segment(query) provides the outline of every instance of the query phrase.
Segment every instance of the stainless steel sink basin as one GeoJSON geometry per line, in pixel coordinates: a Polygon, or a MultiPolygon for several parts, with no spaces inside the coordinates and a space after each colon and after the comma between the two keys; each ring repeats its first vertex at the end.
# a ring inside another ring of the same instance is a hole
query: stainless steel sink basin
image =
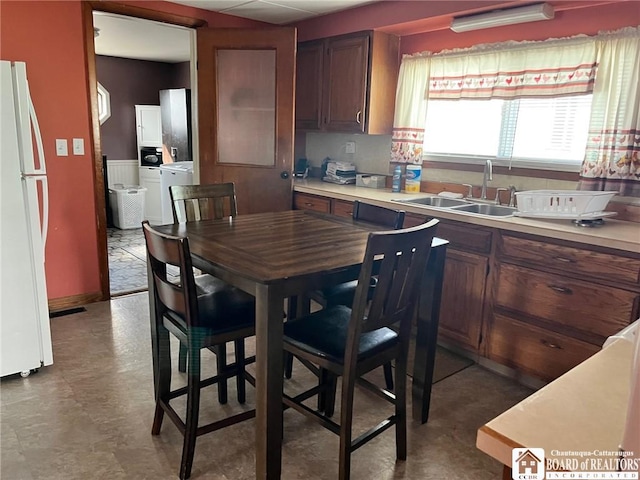
{"type": "Polygon", "coordinates": [[[473,203],[455,207],[452,208],[453,210],[484,215],[491,216],[497,216],[501,217],[510,216],[518,209],[512,207],[488,204],[477,204],[473,203]]]}
{"type": "Polygon", "coordinates": [[[410,199],[394,199],[395,202],[418,205],[429,206],[434,207],[447,208],[464,205],[468,205],[468,202],[461,200],[453,199],[449,198],[432,196],[433,197],[425,197],[410,199]]]}

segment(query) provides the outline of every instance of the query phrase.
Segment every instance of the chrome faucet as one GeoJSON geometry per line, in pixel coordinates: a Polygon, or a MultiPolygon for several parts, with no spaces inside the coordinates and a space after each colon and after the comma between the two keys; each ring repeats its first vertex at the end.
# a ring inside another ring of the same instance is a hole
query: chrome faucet
{"type": "Polygon", "coordinates": [[[483,175],[483,179],[480,198],[482,200],[487,200],[487,182],[492,180],[492,163],[490,159],[487,159],[485,165],[483,175]]]}

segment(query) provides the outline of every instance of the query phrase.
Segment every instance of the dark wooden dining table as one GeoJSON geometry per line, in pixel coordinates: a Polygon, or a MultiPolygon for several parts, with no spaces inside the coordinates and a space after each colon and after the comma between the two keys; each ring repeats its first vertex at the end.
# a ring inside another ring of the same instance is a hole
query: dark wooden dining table
{"type": "MultiPolygon", "coordinates": [[[[281,454],[283,423],[283,307],[285,299],[304,295],[311,291],[357,278],[362,261],[369,233],[382,227],[338,217],[301,210],[243,215],[218,220],[194,222],[156,227],[160,232],[188,237],[194,266],[223,280],[256,297],[256,479],[279,479],[281,472],[281,454]]],[[[427,422],[435,354],[441,289],[447,240],[435,238],[428,265],[425,272],[417,318],[416,349],[412,386],[414,420],[427,422]]],[[[149,301],[153,319],[153,301],[149,301]]],[[[150,298],[153,291],[150,284],[150,298]]]]}

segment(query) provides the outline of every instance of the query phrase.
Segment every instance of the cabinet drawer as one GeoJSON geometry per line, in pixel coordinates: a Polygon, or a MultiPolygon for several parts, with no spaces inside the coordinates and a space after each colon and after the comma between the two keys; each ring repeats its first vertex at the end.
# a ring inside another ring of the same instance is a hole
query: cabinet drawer
{"type": "Polygon", "coordinates": [[[495,302],[499,306],[556,324],[560,330],[566,329],[581,332],[594,343],[601,344],[604,339],[620,330],[630,323],[637,309],[637,294],[628,291],[563,277],[508,264],[501,264],[495,302]]]}
{"type": "Polygon", "coordinates": [[[294,196],[294,209],[303,209],[316,211],[324,213],[330,213],[330,204],[331,202],[329,198],[297,193],[294,196]]]}
{"type": "Polygon", "coordinates": [[[449,240],[451,247],[481,253],[490,253],[491,249],[492,233],[491,231],[465,224],[441,221],[437,228],[437,236],[444,239],[449,240]]]}
{"type": "Polygon", "coordinates": [[[543,266],[558,269],[576,274],[584,274],[596,278],[635,283],[639,281],[640,259],[635,259],[566,246],[503,235],[501,246],[502,255],[543,266]]]}
{"type": "Polygon", "coordinates": [[[353,212],[353,202],[341,200],[334,199],[332,202],[332,213],[337,216],[349,218],[352,218],[353,212]]]}
{"type": "Polygon", "coordinates": [[[497,362],[522,371],[547,381],[555,379],[599,351],[599,347],[553,332],[516,321],[503,315],[494,315],[488,339],[488,357],[497,362]]]}

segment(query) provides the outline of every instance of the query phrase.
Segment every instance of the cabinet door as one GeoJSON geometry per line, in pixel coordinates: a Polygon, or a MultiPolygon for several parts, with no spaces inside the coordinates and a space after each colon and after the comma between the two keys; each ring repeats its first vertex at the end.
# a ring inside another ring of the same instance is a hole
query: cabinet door
{"type": "Polygon", "coordinates": [[[327,130],[362,133],[366,131],[366,104],[368,61],[370,44],[370,36],[360,36],[327,40],[324,67],[325,84],[323,92],[324,98],[324,125],[327,130]]]}
{"type": "Polygon", "coordinates": [[[478,351],[482,321],[487,268],[487,258],[474,254],[451,249],[447,249],[440,315],[439,332],[441,336],[454,341],[458,345],[469,350],[478,351]]]}
{"type": "Polygon", "coordinates": [[[138,154],[141,146],[160,147],[162,144],[161,110],[159,106],[149,105],[135,105],[137,134],[138,154]]]}
{"type": "Polygon", "coordinates": [[[154,225],[162,224],[161,186],[160,172],[159,168],[151,167],[140,167],[140,186],[147,188],[145,195],[145,219],[154,225]]]}
{"type": "Polygon", "coordinates": [[[322,84],[324,43],[320,41],[301,43],[298,47],[296,65],[296,128],[308,130],[318,130],[321,128],[322,84]]]}

